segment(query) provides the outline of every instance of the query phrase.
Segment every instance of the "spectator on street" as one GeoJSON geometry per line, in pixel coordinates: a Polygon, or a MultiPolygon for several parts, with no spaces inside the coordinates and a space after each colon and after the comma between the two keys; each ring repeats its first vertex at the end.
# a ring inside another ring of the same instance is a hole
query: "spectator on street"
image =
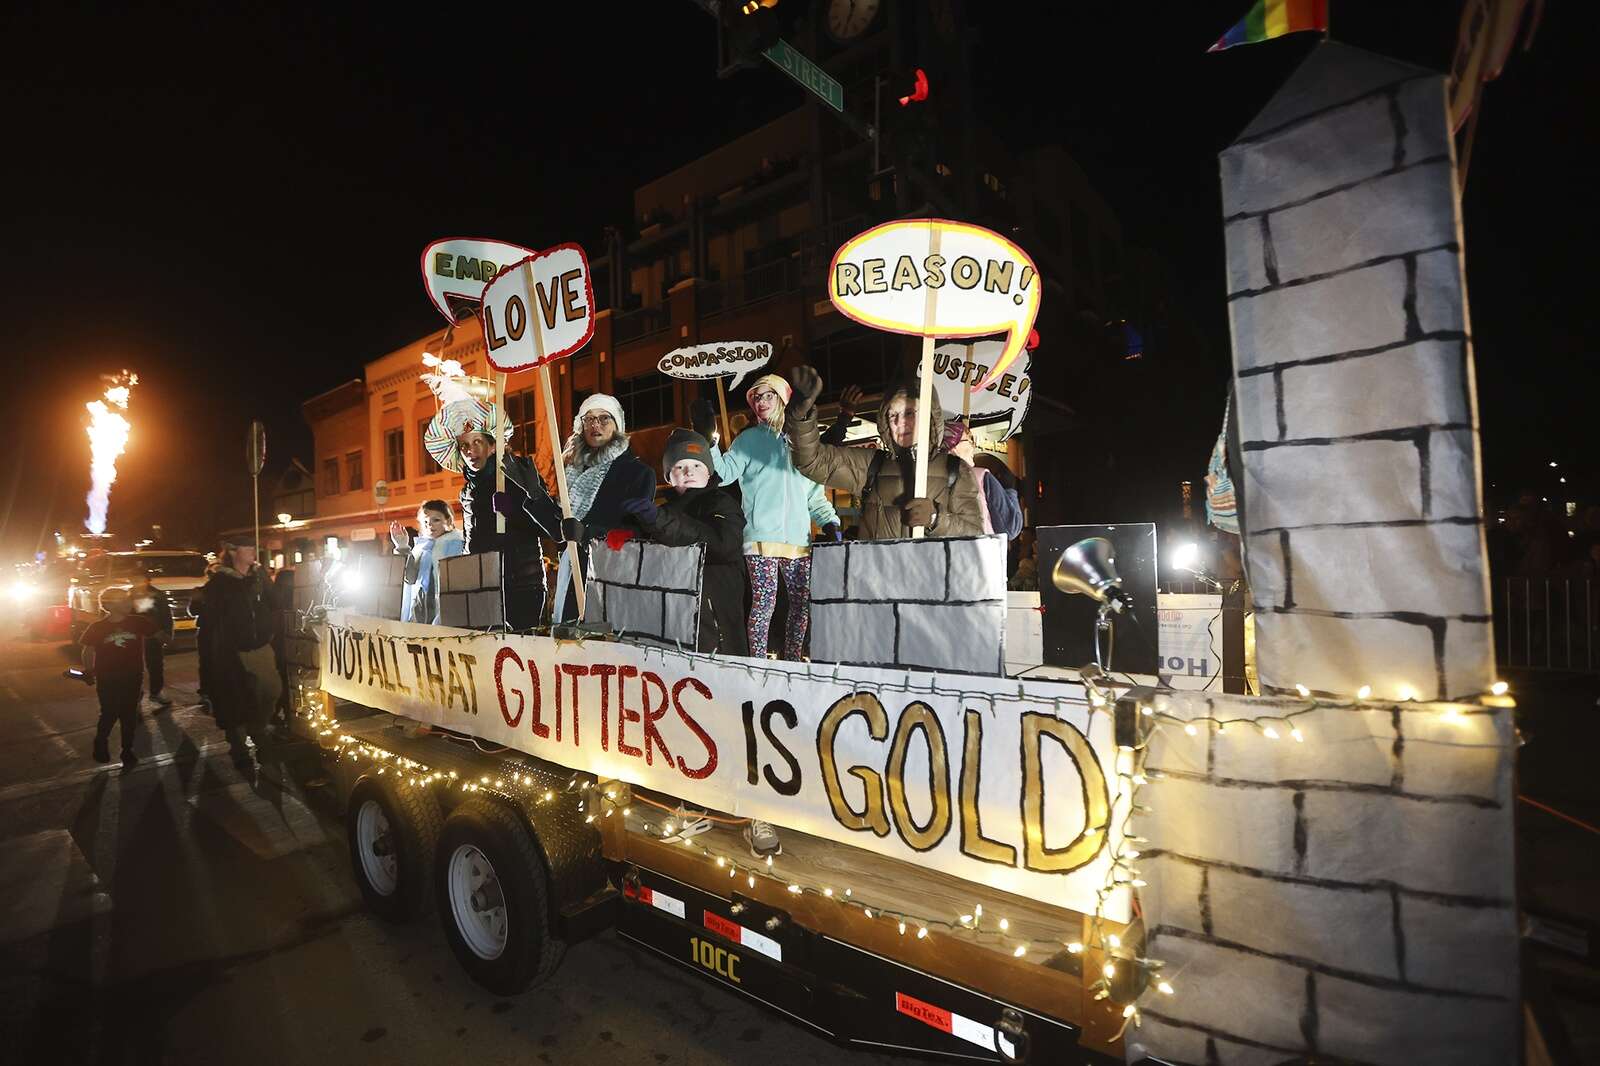
{"type": "Polygon", "coordinates": [[[227,734],[235,766],[248,770],[252,763],[247,740],[253,741],[259,757],[272,744],[267,729],[281,684],[271,643],[273,632],[271,591],[257,562],[254,546],[223,541],[217,564],[211,568],[205,590],[205,606],[202,622],[211,643],[212,662],[208,682],[217,723],[227,734]]]}
{"type": "Polygon", "coordinates": [[[141,584],[134,589],[132,595],[132,614],[150,617],[155,624],[156,633],[144,641],[144,665],[148,680],[149,698],[160,708],[169,708],[173,701],[164,694],[164,661],[165,647],[172,641],[174,629],[170,600],[166,592],[155,586],[152,579],[153,571],[146,571],[141,584]]]}
{"type": "Polygon", "coordinates": [[[138,731],[139,709],[146,641],[159,638],[157,623],[149,614],[130,614],[131,596],[127,589],[113,587],[101,594],[100,606],[105,616],[88,626],[81,639],[82,664],[86,680],[92,679],[97,691],[100,712],[93,741],[93,758],[100,763],[110,763],[109,738],[113,724],[120,723],[122,764],[126,770],[137,763],[134,746],[138,731]]]}

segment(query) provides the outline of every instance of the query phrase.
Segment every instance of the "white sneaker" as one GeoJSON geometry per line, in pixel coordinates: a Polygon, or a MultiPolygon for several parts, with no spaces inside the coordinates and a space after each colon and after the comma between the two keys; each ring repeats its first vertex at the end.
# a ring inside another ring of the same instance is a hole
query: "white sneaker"
{"type": "Polygon", "coordinates": [[[766,858],[779,855],[783,852],[781,841],[774,826],[764,821],[752,819],[743,829],[743,837],[752,855],[758,858],[766,858]]]}

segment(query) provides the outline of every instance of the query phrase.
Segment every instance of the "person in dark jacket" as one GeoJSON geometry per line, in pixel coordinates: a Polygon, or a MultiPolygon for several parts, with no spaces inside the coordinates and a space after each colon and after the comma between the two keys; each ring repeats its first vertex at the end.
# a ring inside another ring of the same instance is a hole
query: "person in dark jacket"
{"type": "Polygon", "coordinates": [[[745,582],[743,544],[745,520],[740,502],[719,486],[719,479],[711,472],[712,449],[705,437],[691,430],[677,429],[668,438],[662,467],[676,495],[660,507],[651,499],[634,498],[623,501],[622,509],[644,534],[657,543],[673,546],[705,544],[697,651],[739,655],[749,654],[744,613],[745,582]]]}
{"type": "Polygon", "coordinates": [[[822,444],[814,405],[824,386],[816,369],[802,364],[788,371],[792,389],[786,417],[795,469],[815,482],[850,492],[861,498],[861,540],[886,540],[910,536],[914,527],[922,527],[926,536],[965,537],[983,535],[983,505],[975,479],[964,475],[966,467],[943,450],[944,418],[935,393],[931,398],[927,440],[915,441],[919,390],[916,381],[885,389],[877,417],[881,450],[822,444]],[[918,448],[928,448],[926,496],[913,496],[915,457],[918,448]]]}
{"type": "Polygon", "coordinates": [[[495,507],[497,459],[492,435],[479,429],[469,429],[461,438],[464,483],[460,496],[463,518],[464,553],[470,554],[497,551],[501,553],[506,622],[512,630],[526,630],[542,623],[544,607],[544,568],[539,536],[560,539],[559,508],[555,509],[556,520],[547,526],[538,519],[551,509],[528,505],[536,498],[554,507],[534,466],[530,459],[506,451],[506,488],[499,512],[505,515],[506,532],[498,532],[495,507]]]}
{"type": "MultiPolygon", "coordinates": [[[[563,521],[559,504],[546,493],[528,493],[523,510],[546,530],[560,530],[560,539],[579,543],[580,573],[587,573],[589,541],[603,539],[611,529],[622,527],[626,500],[654,501],[656,474],[630,450],[623,411],[615,397],[596,392],[585,399],[574,419],[572,434],[565,443],[563,458],[573,518],[563,521]]],[[[577,620],[578,612],[569,567],[569,554],[562,550],[558,570],[553,621],[562,622],[577,620]]]]}
{"type": "Polygon", "coordinates": [[[248,770],[251,760],[245,737],[253,740],[259,754],[272,744],[266,728],[279,693],[280,682],[271,642],[273,635],[273,606],[270,586],[256,561],[254,546],[224,542],[216,565],[209,571],[202,624],[208,632],[201,640],[210,642],[212,656],[209,683],[215,717],[230,741],[232,759],[237,767],[248,770]]]}
{"type": "Polygon", "coordinates": [[[134,589],[132,595],[133,608],[132,613],[149,617],[155,625],[155,634],[144,641],[144,660],[150,700],[162,708],[170,707],[173,701],[164,694],[164,662],[165,646],[171,642],[174,630],[170,599],[166,593],[154,585],[152,578],[153,571],[147,571],[141,584],[134,589]]]}

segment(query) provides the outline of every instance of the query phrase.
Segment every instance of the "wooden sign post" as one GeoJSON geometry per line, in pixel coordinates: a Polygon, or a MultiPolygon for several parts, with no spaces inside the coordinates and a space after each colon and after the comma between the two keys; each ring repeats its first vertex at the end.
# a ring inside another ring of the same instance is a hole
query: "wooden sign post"
{"type": "MultiPolygon", "coordinates": [[[[920,498],[927,495],[927,477],[931,450],[930,433],[933,393],[933,364],[936,339],[934,332],[937,322],[936,313],[939,288],[929,285],[926,289],[915,435],[913,443],[915,450],[914,483],[914,496],[920,498]]],[[[929,225],[929,256],[939,256],[941,232],[937,226],[929,225]]],[[[921,538],[926,533],[923,526],[913,526],[911,532],[912,539],[921,538]]]]}
{"type": "MultiPolygon", "coordinates": [[[[496,493],[504,495],[506,482],[505,465],[505,422],[509,422],[509,416],[506,410],[504,397],[506,376],[503,372],[495,372],[495,396],[494,400],[496,416],[495,426],[496,472],[496,493]]],[[[504,535],[506,531],[506,516],[496,510],[496,530],[498,535],[504,535]]]]}
{"type": "Polygon", "coordinates": [[[732,439],[731,423],[726,402],[726,395],[722,377],[716,377],[715,382],[721,416],[723,440],[722,438],[722,447],[724,451],[731,445],[732,439]]]}
{"type": "MultiPolygon", "coordinates": [[[[545,420],[551,440],[553,464],[560,508],[564,520],[573,517],[563,458],[562,444],[553,395],[553,385],[548,364],[545,360],[543,327],[539,313],[528,316],[538,366],[540,390],[543,396],[545,420]]],[[[585,609],[584,575],[581,570],[579,545],[568,539],[565,546],[580,621],[585,609]]],[[[536,291],[532,259],[522,265],[529,293],[536,291]]],[[[562,604],[555,604],[553,617],[560,612],[562,604]]]]}

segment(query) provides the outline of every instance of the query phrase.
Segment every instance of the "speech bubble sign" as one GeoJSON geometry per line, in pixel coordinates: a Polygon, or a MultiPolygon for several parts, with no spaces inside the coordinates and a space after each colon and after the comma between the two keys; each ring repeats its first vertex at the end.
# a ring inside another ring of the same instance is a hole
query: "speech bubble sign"
{"type": "Polygon", "coordinates": [[[488,362],[498,371],[510,372],[544,365],[573,354],[591,339],[595,330],[594,305],[590,267],[583,249],[573,242],[540,251],[502,269],[482,290],[479,317],[484,332],[488,362]]]}
{"type": "Polygon", "coordinates": [[[659,371],[672,377],[687,380],[704,380],[732,374],[734,379],[726,386],[730,390],[735,390],[745,377],[767,365],[772,360],[773,346],[768,342],[738,341],[724,341],[678,348],[661,357],[658,363],[659,371]]]}
{"type": "MultiPolygon", "coordinates": [[[[1004,353],[1005,342],[997,340],[981,340],[973,342],[946,342],[936,347],[933,361],[934,387],[945,416],[952,417],[962,412],[963,391],[991,376],[991,368],[1004,353]]],[[[1024,351],[1000,376],[971,394],[968,400],[968,419],[974,425],[1005,421],[1008,427],[1001,440],[1010,438],[1019,432],[1033,397],[1029,372],[1031,353],[1024,351]]]]}
{"type": "Polygon", "coordinates": [[[1032,259],[1015,243],[992,231],[966,223],[940,219],[894,221],[869,229],[845,242],[835,254],[829,269],[829,297],[840,313],[860,323],[891,332],[921,336],[974,337],[1006,333],[1005,346],[978,387],[984,387],[1007,371],[1025,346],[1039,308],[1042,286],[1032,259]]]}
{"type": "Polygon", "coordinates": [[[421,263],[425,286],[431,302],[451,323],[458,323],[477,312],[484,286],[504,267],[535,254],[535,250],[518,245],[484,238],[449,238],[431,242],[422,252],[421,263]]]}

